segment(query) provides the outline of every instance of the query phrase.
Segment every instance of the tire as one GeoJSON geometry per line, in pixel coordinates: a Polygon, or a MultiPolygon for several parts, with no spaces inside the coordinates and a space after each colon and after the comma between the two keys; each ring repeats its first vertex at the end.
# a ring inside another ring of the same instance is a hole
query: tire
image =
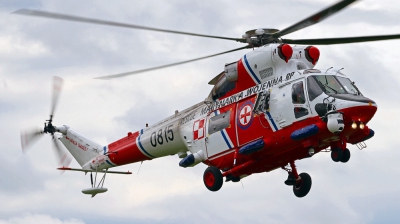
{"type": "Polygon", "coordinates": [[[342,157],[343,159],[343,150],[342,150],[339,148],[334,148],[336,149],[332,149],[331,152],[331,157],[334,162],[338,162],[341,161],[342,157]]]}
{"type": "Polygon", "coordinates": [[[217,167],[211,166],[207,168],[204,173],[203,178],[204,183],[208,190],[213,191],[217,191],[222,187],[223,181],[223,177],[220,171],[217,167]]]}
{"type": "Polygon", "coordinates": [[[349,149],[346,148],[343,152],[343,155],[341,160],[339,160],[343,163],[344,163],[348,162],[351,156],[351,154],[349,150],[349,149]]]}
{"type": "Polygon", "coordinates": [[[293,185],[293,191],[295,195],[296,196],[300,198],[306,196],[309,192],[311,188],[312,184],[312,181],[310,175],[306,173],[302,173],[298,176],[300,176],[300,181],[293,185]]]}

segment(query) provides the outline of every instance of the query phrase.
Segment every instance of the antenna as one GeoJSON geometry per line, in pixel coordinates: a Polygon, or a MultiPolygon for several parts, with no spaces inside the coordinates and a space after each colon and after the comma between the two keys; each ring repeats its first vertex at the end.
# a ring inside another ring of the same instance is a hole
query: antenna
{"type": "Polygon", "coordinates": [[[137,174],[137,176],[139,172],[143,162],[142,160],[139,168],[137,174]]]}
{"type": "Polygon", "coordinates": [[[335,75],[339,73],[340,71],[344,69],[345,68],[340,68],[342,69],[337,70],[337,73],[335,75]]]}
{"type": "Polygon", "coordinates": [[[329,72],[327,71],[329,70],[333,68],[334,67],[331,67],[327,69],[325,73],[329,72]]]}

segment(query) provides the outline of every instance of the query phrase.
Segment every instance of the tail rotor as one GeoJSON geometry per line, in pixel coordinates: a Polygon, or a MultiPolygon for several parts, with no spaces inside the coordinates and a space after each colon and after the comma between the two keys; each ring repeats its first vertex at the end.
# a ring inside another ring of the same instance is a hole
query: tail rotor
{"type": "Polygon", "coordinates": [[[64,167],[68,167],[72,159],[71,155],[67,151],[67,150],[58,143],[58,138],[55,134],[56,132],[60,132],[60,129],[53,125],[54,112],[55,112],[60,94],[61,94],[63,83],[63,79],[54,75],[53,82],[53,86],[51,106],[50,119],[45,121],[43,130],[37,129],[30,129],[21,131],[21,147],[24,154],[36,141],[37,141],[45,134],[50,134],[52,137],[53,146],[56,157],[59,165],[64,167]]]}

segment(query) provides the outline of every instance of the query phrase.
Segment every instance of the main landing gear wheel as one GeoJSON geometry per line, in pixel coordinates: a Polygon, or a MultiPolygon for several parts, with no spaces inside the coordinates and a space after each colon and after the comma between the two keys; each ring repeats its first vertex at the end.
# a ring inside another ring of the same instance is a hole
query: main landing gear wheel
{"type": "Polygon", "coordinates": [[[342,160],[343,156],[343,150],[342,150],[339,148],[334,148],[336,149],[332,149],[331,152],[331,157],[333,161],[338,162],[342,160]]]}
{"type": "Polygon", "coordinates": [[[213,191],[217,191],[222,187],[223,181],[223,177],[220,171],[217,167],[211,166],[206,169],[204,173],[203,178],[204,183],[208,190],[213,191]]]}
{"type": "Polygon", "coordinates": [[[296,182],[293,186],[293,190],[294,194],[298,197],[302,197],[306,196],[309,192],[311,188],[312,182],[310,175],[306,173],[302,173],[298,176],[300,176],[300,180],[296,181],[296,182]]]}
{"type": "Polygon", "coordinates": [[[345,163],[349,161],[351,154],[349,150],[349,149],[346,148],[343,152],[343,155],[341,160],[339,160],[343,163],[345,163]]]}

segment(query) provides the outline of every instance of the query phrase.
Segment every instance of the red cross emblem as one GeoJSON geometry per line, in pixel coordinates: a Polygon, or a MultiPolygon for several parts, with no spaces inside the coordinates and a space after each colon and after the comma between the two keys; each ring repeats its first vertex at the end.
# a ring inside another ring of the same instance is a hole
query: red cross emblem
{"type": "Polygon", "coordinates": [[[198,120],[194,122],[193,129],[193,140],[198,140],[204,138],[205,134],[204,136],[204,129],[205,119],[200,119],[202,120],[198,120]]]}
{"type": "Polygon", "coordinates": [[[241,125],[246,126],[250,122],[252,114],[252,109],[250,105],[247,105],[243,107],[240,112],[239,116],[239,120],[241,125]]]}
{"type": "Polygon", "coordinates": [[[250,101],[245,101],[239,108],[238,106],[237,115],[237,126],[241,129],[243,130],[247,130],[251,125],[253,121],[253,113],[252,111],[254,106],[252,102],[250,101]]]}

